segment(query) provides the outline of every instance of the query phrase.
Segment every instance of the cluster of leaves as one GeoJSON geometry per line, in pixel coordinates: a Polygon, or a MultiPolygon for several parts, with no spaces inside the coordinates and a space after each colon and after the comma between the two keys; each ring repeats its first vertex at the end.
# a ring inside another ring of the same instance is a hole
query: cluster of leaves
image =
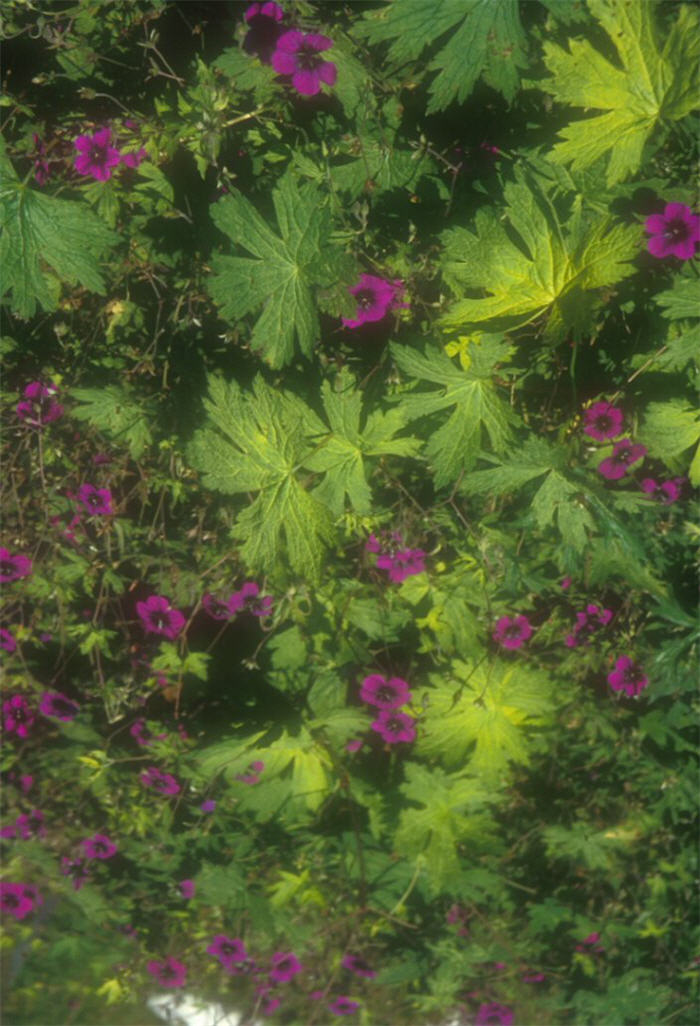
{"type": "Polygon", "coordinates": [[[3,30],[8,72],[0,156],[5,382],[4,655],[3,710],[3,885],[28,887],[21,916],[8,905],[5,1012],[14,1023],[105,1022],[144,1023],[156,976],[147,966],[175,958],[200,996],[275,1022],[322,1022],[341,1008],[361,1022],[485,1021],[554,1023],[687,1022],[698,994],[689,907],[695,875],[694,682],[699,638],[687,549],[699,536],[691,492],[700,482],[698,261],[646,252],[645,218],[674,202],[694,215],[700,22],[695,5],[621,0],[396,0],[371,6],[289,2],[267,37],[293,29],[328,36],[336,83],[305,97],[273,69],[260,39],[260,6],[80,3],[8,4],[3,30]],[[396,714],[415,740],[387,741],[360,689],[368,674],[407,682],[410,697],[396,714]],[[76,171],[74,141],[107,126],[126,154],[104,181],[76,171]],[[243,937],[256,971],[229,975],[207,950],[216,935],[243,937]],[[645,450],[644,461],[611,480],[600,469],[622,433],[645,450]],[[619,660],[633,660],[647,685],[636,696],[611,690],[619,660]],[[371,320],[349,327],[377,279],[393,299],[371,320]],[[587,417],[598,403],[618,410],[621,434],[591,434],[587,417]],[[270,969],[283,951],[303,966],[287,983],[270,969]],[[360,955],[373,971],[351,976],[348,954],[360,955]],[[521,620],[528,630],[506,646],[503,629],[521,620]],[[63,719],[50,712],[57,692],[69,703],[63,719]],[[90,855],[97,836],[112,854],[90,855]],[[590,625],[590,608],[611,613],[590,625]]]}

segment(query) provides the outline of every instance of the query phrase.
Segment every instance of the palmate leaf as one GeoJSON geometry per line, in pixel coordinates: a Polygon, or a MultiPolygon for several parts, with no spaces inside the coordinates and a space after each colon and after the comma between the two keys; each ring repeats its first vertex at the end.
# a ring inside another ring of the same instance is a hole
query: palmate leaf
{"type": "Polygon", "coordinates": [[[212,217],[218,228],[254,256],[250,259],[219,254],[213,258],[209,289],[223,316],[236,321],[263,308],[250,337],[252,349],[261,352],[271,367],[279,368],[290,362],[295,352],[295,338],[302,353],[308,356],[319,338],[319,324],[315,296],[315,286],[330,288],[347,273],[345,254],[330,241],[331,220],[322,195],[311,183],[299,188],[289,175],[285,175],[272,193],[279,233],[273,231],[251,203],[240,193],[225,196],[212,209],[212,217]]]}
{"type": "Polygon", "coordinates": [[[607,180],[609,185],[622,181],[638,169],[642,161],[644,148],[661,119],[667,123],[682,118],[698,105],[697,67],[700,56],[700,20],[692,5],[681,5],[677,18],[668,30],[659,25],[655,3],[633,0],[588,0],[589,10],[607,33],[617,52],[619,65],[614,64],[587,40],[568,40],[568,51],[551,41],[544,44],[544,62],[553,77],[539,84],[560,102],[587,109],[594,108],[607,112],[569,124],[560,132],[563,140],[554,147],[550,158],[578,169],[586,168],[607,156],[607,180]]]}
{"type": "Polygon", "coordinates": [[[0,263],[3,275],[2,295],[9,294],[11,310],[22,318],[30,318],[38,307],[48,311],[57,309],[62,282],[72,286],[79,285],[99,294],[104,294],[105,287],[99,264],[119,238],[84,203],[52,197],[29,187],[20,181],[5,153],[4,145],[0,139],[0,263]]]}
{"type": "Polygon", "coordinates": [[[446,329],[485,326],[513,329],[543,317],[545,338],[559,342],[570,330],[579,337],[590,323],[591,314],[600,301],[595,291],[615,283],[635,272],[631,262],[641,249],[642,231],[640,226],[615,224],[606,214],[584,222],[577,210],[563,226],[537,178],[518,169],[518,181],[506,184],[505,193],[510,234],[496,211],[482,209],[476,213],[474,233],[460,227],[444,231],[443,271],[446,281],[455,293],[484,292],[482,297],[457,299],[440,321],[446,329]]]}
{"type": "Polygon", "coordinates": [[[228,494],[259,492],[257,498],[237,516],[233,534],[243,542],[241,553],[247,564],[256,571],[268,570],[284,556],[295,572],[317,578],[325,546],[332,539],[332,524],[328,509],[307,491],[298,477],[298,469],[310,450],[309,436],[319,437],[325,430],[323,424],[301,400],[269,387],[258,377],[254,383],[252,393],[244,394],[235,382],[226,383],[217,378],[210,378],[210,397],[204,403],[211,424],[196,433],[189,450],[193,465],[203,472],[203,485],[228,494]]]}
{"type": "Polygon", "coordinates": [[[700,414],[697,409],[687,404],[682,399],[672,399],[664,402],[651,403],[647,408],[639,436],[641,441],[647,445],[651,454],[665,462],[670,470],[678,472],[687,471],[692,485],[700,485],[700,414]],[[693,455],[684,456],[686,450],[694,449],[693,455]]]}
{"type": "Polygon", "coordinates": [[[81,420],[85,420],[107,435],[110,441],[118,445],[127,445],[133,459],[138,459],[152,440],[148,414],[143,400],[139,399],[127,386],[110,385],[102,388],[74,388],[70,390],[71,397],[83,404],[72,409],[72,415],[81,420]]]}
{"type": "Polygon", "coordinates": [[[421,443],[415,438],[394,438],[395,434],[405,426],[407,416],[397,408],[384,412],[376,410],[363,417],[361,392],[356,390],[354,378],[347,370],[338,376],[334,387],[327,380],[322,387],[322,399],[331,432],[320,440],[320,446],[304,460],[304,465],[313,471],[325,473],[325,478],[313,493],[339,517],[344,512],[346,495],[356,513],[368,514],[371,507],[371,491],[367,480],[365,463],[370,458],[386,455],[417,456],[421,443]]]}
{"type": "Polygon", "coordinates": [[[456,678],[449,686],[443,681],[435,679],[438,686],[432,690],[416,748],[419,753],[438,760],[447,767],[467,765],[470,771],[485,779],[499,778],[505,773],[510,762],[528,763],[531,745],[527,730],[544,725],[550,721],[553,708],[551,683],[541,669],[530,670],[521,663],[514,665],[499,661],[469,664],[456,659],[452,665],[456,678]]]}
{"type": "Polygon", "coordinates": [[[455,480],[462,471],[473,466],[487,437],[494,452],[505,452],[511,439],[511,428],[516,420],[508,405],[500,396],[491,378],[494,365],[507,354],[507,347],[498,343],[489,347],[475,347],[474,356],[467,370],[457,366],[441,349],[429,348],[422,353],[412,347],[391,344],[392,354],[398,366],[406,375],[441,386],[429,391],[403,394],[399,408],[410,421],[443,409],[455,408],[447,420],[430,438],[426,447],[426,455],[433,467],[436,487],[441,487],[455,480]]]}
{"type": "Polygon", "coordinates": [[[426,70],[437,73],[430,86],[427,113],[433,113],[444,109],[455,100],[461,104],[467,99],[479,77],[510,100],[514,98],[520,83],[519,68],[525,65],[525,37],[519,16],[517,0],[418,0],[393,0],[392,4],[365,14],[365,22],[356,29],[371,43],[389,42],[387,61],[391,67],[399,67],[410,61],[416,61],[426,48],[442,43],[426,70]]]}

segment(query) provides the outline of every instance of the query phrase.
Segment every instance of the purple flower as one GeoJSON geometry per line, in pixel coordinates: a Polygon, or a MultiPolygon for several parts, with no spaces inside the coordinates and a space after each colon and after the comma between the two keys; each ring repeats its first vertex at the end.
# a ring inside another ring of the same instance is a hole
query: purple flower
{"type": "Polygon", "coordinates": [[[641,490],[650,495],[667,505],[674,503],[680,498],[683,479],[678,478],[661,483],[649,478],[645,478],[641,483],[641,490]]]}
{"type": "Polygon", "coordinates": [[[279,1007],[281,1003],[281,999],[277,997],[270,997],[261,1008],[261,1013],[264,1015],[270,1015],[279,1007]]]}
{"type": "Polygon", "coordinates": [[[75,169],[82,175],[90,176],[99,181],[106,181],[112,176],[112,168],[118,166],[121,160],[120,152],[111,145],[111,131],[107,127],[98,131],[92,136],[83,135],[77,138],[74,144],[79,153],[75,160],[75,169]]]}
{"type": "Polygon", "coordinates": [[[562,590],[567,590],[571,586],[572,582],[572,577],[568,576],[561,580],[560,586],[562,590]]]}
{"type": "Polygon", "coordinates": [[[143,786],[148,787],[163,795],[174,795],[180,793],[181,788],[176,778],[169,774],[161,771],[155,767],[150,767],[140,774],[140,780],[143,786]]]}
{"type": "Polygon", "coordinates": [[[34,160],[34,174],[35,180],[39,186],[43,186],[46,182],[50,174],[50,168],[49,163],[45,158],[46,152],[46,147],[44,143],[36,133],[33,133],[33,139],[36,157],[34,160]]]}
{"type": "Polygon", "coordinates": [[[424,559],[426,554],[423,550],[413,550],[408,549],[399,551],[392,555],[386,554],[378,556],[376,565],[378,569],[388,570],[389,579],[395,582],[400,582],[411,576],[425,571],[424,559]]]}
{"type": "Polygon", "coordinates": [[[366,323],[381,321],[389,310],[401,305],[397,300],[397,294],[402,290],[402,283],[398,281],[389,281],[380,277],[370,275],[363,273],[360,278],[359,282],[347,290],[357,299],[357,309],[355,319],[342,318],[343,325],[348,328],[355,329],[366,323]]]}
{"type": "Polygon", "coordinates": [[[10,551],[5,548],[0,548],[0,582],[8,582],[20,579],[31,575],[32,569],[32,559],[21,554],[10,555],[10,551]]]}
{"type": "Polygon", "coordinates": [[[514,1019],[513,1011],[509,1007],[496,1002],[484,1003],[479,1007],[475,1021],[475,1026],[512,1026],[514,1019]]]}
{"type": "Polygon", "coordinates": [[[215,800],[208,799],[201,803],[200,810],[205,813],[209,813],[214,811],[217,804],[215,800]]]}
{"type": "Polygon", "coordinates": [[[133,169],[138,167],[143,160],[147,158],[147,151],[142,146],[138,150],[129,152],[121,153],[120,156],[121,161],[125,166],[133,169]]]}
{"type": "Polygon", "coordinates": [[[117,851],[117,846],[107,836],[96,834],[90,838],[84,839],[82,842],[86,859],[99,859],[103,860],[111,858],[117,851]]]}
{"type": "Polygon", "coordinates": [[[89,484],[83,484],[78,491],[78,499],[89,514],[95,516],[112,514],[112,496],[109,489],[99,489],[89,484]]]}
{"type": "Polygon", "coordinates": [[[670,203],[665,206],[663,214],[653,214],[645,220],[645,231],[651,234],[647,247],[652,256],[663,259],[671,254],[681,260],[693,259],[696,243],[700,241],[700,218],[686,205],[679,203],[670,203]]]}
{"type": "Polygon", "coordinates": [[[212,943],[206,948],[207,953],[214,955],[227,970],[233,970],[236,964],[246,962],[248,956],[243,942],[238,938],[230,938],[225,935],[216,935],[213,939],[212,943]]]}
{"type": "Polygon", "coordinates": [[[245,611],[259,617],[268,615],[274,599],[270,596],[259,597],[260,587],[254,582],[246,582],[239,591],[233,593],[227,602],[233,614],[238,612],[245,611]]]}
{"type": "Polygon", "coordinates": [[[340,996],[327,1006],[329,1010],[333,1015],[343,1015],[352,1014],[360,1008],[360,1004],[352,1000],[346,996],[340,996]]]}
{"type": "Polygon", "coordinates": [[[379,733],[385,742],[390,744],[398,742],[411,742],[415,740],[416,734],[413,718],[406,714],[396,712],[390,709],[382,709],[379,713],[377,719],[371,724],[371,728],[379,733]]]}
{"type": "Polygon", "coordinates": [[[411,701],[412,696],[407,682],[399,678],[393,677],[387,681],[382,675],[374,674],[364,678],[360,692],[360,697],[364,702],[382,709],[394,709],[399,708],[411,701]]]}
{"type": "Polygon", "coordinates": [[[231,608],[231,602],[232,596],[228,599],[221,599],[210,593],[206,593],[202,599],[202,605],[209,616],[216,620],[228,620],[236,615],[237,609],[231,608]]]}
{"type": "Polygon", "coordinates": [[[375,977],[376,973],[362,957],[350,954],[346,954],[343,958],[341,963],[342,967],[360,977],[371,979],[375,977]]]}
{"type": "Polygon", "coordinates": [[[617,480],[626,475],[629,466],[646,456],[647,451],[646,447],[640,444],[633,444],[628,437],[614,444],[612,455],[601,462],[598,467],[598,471],[608,480],[617,480]]]}
{"type": "Polygon", "coordinates": [[[45,386],[38,380],[27,385],[24,390],[24,399],[19,402],[16,408],[17,415],[29,426],[39,428],[61,417],[64,411],[63,406],[55,401],[55,397],[58,393],[58,389],[52,382],[45,386]]]}
{"type": "Polygon", "coordinates": [[[151,745],[154,740],[161,740],[167,737],[167,732],[154,736],[151,732],[143,718],[138,718],[130,728],[129,732],[136,741],[139,746],[146,747],[151,745]]]}
{"type": "Polygon", "coordinates": [[[621,435],[624,416],[622,410],[602,400],[596,403],[585,411],[583,428],[584,433],[597,440],[601,441],[621,435]]]}
{"type": "Polygon", "coordinates": [[[571,634],[566,637],[565,644],[569,647],[575,647],[583,641],[589,640],[591,634],[600,627],[605,626],[610,622],[613,616],[613,610],[603,609],[594,604],[589,604],[584,612],[576,613],[576,623],[571,634]]]}
{"type": "Polygon", "coordinates": [[[137,602],[136,607],[137,613],[146,632],[161,635],[172,640],[178,636],[185,623],[185,617],[180,611],[171,607],[169,601],[166,597],[153,595],[144,602],[137,602]]]}
{"type": "Polygon", "coordinates": [[[284,16],[283,9],[276,3],[271,0],[267,0],[267,2],[255,2],[250,5],[245,12],[244,17],[247,22],[251,22],[255,18],[261,16],[278,22],[282,20],[284,16]]]}
{"type": "Polygon", "coordinates": [[[47,693],[42,694],[39,706],[39,712],[43,715],[58,719],[63,722],[69,722],[73,720],[80,710],[79,705],[62,693],[57,692],[53,693],[47,693]]]}
{"type": "Polygon", "coordinates": [[[347,751],[353,753],[359,750],[363,747],[364,742],[360,739],[352,739],[346,743],[345,747],[347,751]]]}
{"type": "Polygon", "coordinates": [[[184,986],[186,978],[186,966],[170,956],[161,962],[154,960],[147,962],[147,970],[163,987],[174,988],[184,986]]]}
{"type": "Polygon", "coordinates": [[[46,833],[43,827],[44,817],[43,813],[39,810],[33,810],[28,814],[22,814],[17,817],[13,828],[17,836],[23,840],[28,840],[34,837],[42,836],[46,833]]]}
{"type": "Polygon", "coordinates": [[[4,729],[9,733],[16,733],[18,737],[23,739],[27,737],[30,729],[35,721],[35,716],[26,699],[21,695],[15,694],[3,703],[2,709],[4,729]]]}
{"type": "Polygon", "coordinates": [[[532,628],[527,617],[523,615],[512,617],[505,616],[499,619],[492,635],[493,639],[505,648],[510,649],[518,649],[532,634],[532,628]]]}
{"type": "Polygon", "coordinates": [[[526,973],[521,976],[522,982],[529,983],[537,983],[542,982],[546,979],[546,975],[540,971],[535,973],[526,973]]]}
{"type": "Polygon", "coordinates": [[[293,953],[282,953],[278,952],[273,954],[271,961],[272,963],[272,968],[269,973],[269,978],[275,982],[288,982],[296,974],[302,970],[302,965],[293,953]]]}
{"type": "Polygon", "coordinates": [[[194,897],[196,889],[195,881],[187,879],[180,882],[180,890],[182,897],[189,900],[194,897]]]}
{"type": "Polygon", "coordinates": [[[297,30],[292,30],[281,35],[277,42],[277,47],[271,58],[272,67],[279,75],[292,75],[292,85],[299,94],[307,96],[316,95],[321,89],[321,82],[331,86],[335,84],[337,77],[336,65],[321,58],[319,54],[333,46],[333,42],[327,37],[316,33],[305,34],[297,30]]]}
{"type": "Polygon", "coordinates": [[[74,890],[79,891],[88,878],[89,874],[89,870],[85,865],[82,859],[71,859],[65,856],[61,860],[61,871],[63,875],[71,877],[74,890]]]}
{"type": "Polygon", "coordinates": [[[245,774],[238,774],[234,777],[239,781],[249,785],[254,785],[258,783],[260,778],[260,774],[264,768],[265,763],[259,760],[255,760],[248,765],[247,770],[245,774]]]}
{"type": "Polygon", "coordinates": [[[42,902],[37,890],[29,885],[2,881],[0,885],[0,910],[10,914],[19,920],[24,919],[33,909],[35,905],[42,902]]]}
{"type": "Polygon", "coordinates": [[[611,688],[615,691],[624,691],[626,695],[631,696],[637,695],[650,684],[648,678],[644,673],[641,667],[628,657],[624,656],[617,659],[615,666],[615,670],[608,675],[607,680],[611,688]]]}
{"type": "Polygon", "coordinates": [[[10,653],[14,652],[16,649],[16,641],[10,631],[4,628],[0,628],[0,648],[10,653]]]}

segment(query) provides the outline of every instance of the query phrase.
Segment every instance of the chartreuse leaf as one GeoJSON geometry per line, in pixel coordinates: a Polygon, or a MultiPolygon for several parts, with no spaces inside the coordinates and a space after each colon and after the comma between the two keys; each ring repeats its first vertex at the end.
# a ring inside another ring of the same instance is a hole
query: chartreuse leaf
{"type": "Polygon", "coordinates": [[[519,16],[517,0],[440,0],[394,0],[390,5],[369,12],[358,29],[370,43],[389,42],[387,61],[390,66],[400,66],[417,59],[426,49],[442,42],[426,70],[437,73],[430,86],[427,114],[442,110],[455,100],[461,104],[467,99],[479,77],[511,101],[519,88],[519,69],[525,62],[525,37],[519,16]]]}
{"type": "Polygon", "coordinates": [[[346,495],[356,513],[367,514],[371,508],[371,491],[368,483],[365,463],[385,455],[416,456],[421,444],[416,438],[394,438],[395,434],[405,426],[406,418],[404,412],[396,408],[384,412],[377,410],[363,416],[361,392],[356,389],[355,380],[349,371],[343,370],[333,385],[326,380],[322,386],[322,399],[331,432],[320,440],[318,446],[304,461],[304,465],[313,471],[325,473],[324,479],[313,494],[322,501],[339,517],[344,512],[346,495]]]}
{"type": "Polygon", "coordinates": [[[586,39],[569,39],[568,51],[552,41],[544,43],[544,61],[553,78],[539,84],[560,102],[587,109],[596,108],[606,112],[571,123],[561,130],[562,141],[552,150],[551,159],[579,169],[587,168],[603,157],[607,158],[607,181],[609,185],[622,181],[637,170],[642,162],[644,148],[659,122],[669,123],[684,117],[698,104],[697,67],[700,56],[700,21],[693,5],[681,5],[677,18],[668,29],[659,26],[656,4],[631,0],[589,0],[588,8],[608,35],[617,53],[618,63],[613,63],[586,39]]]}
{"type": "Polygon", "coordinates": [[[257,498],[237,516],[233,535],[242,541],[241,553],[246,563],[254,570],[268,570],[284,556],[295,572],[314,578],[318,576],[325,545],[332,539],[332,525],[328,509],[306,490],[297,472],[311,450],[309,436],[317,437],[325,431],[323,423],[300,399],[267,386],[259,376],[254,382],[252,393],[243,393],[236,382],[226,383],[216,377],[209,380],[210,397],[204,401],[210,424],[196,433],[190,447],[190,456],[195,467],[203,472],[203,485],[226,494],[258,492],[257,498]]]}
{"type": "Polygon", "coordinates": [[[152,440],[148,417],[144,402],[135,395],[128,386],[111,385],[101,388],[74,388],[70,390],[71,397],[83,404],[72,409],[72,415],[78,419],[86,421],[107,435],[111,442],[128,446],[132,458],[138,459],[152,440]]]}
{"type": "Polygon", "coordinates": [[[663,460],[672,471],[687,471],[692,485],[700,485],[700,414],[697,409],[678,399],[671,399],[664,402],[651,403],[647,408],[639,435],[640,440],[648,447],[651,455],[663,460]],[[688,458],[683,455],[692,447],[696,447],[688,470],[688,458]]]}
{"type": "Polygon", "coordinates": [[[441,322],[446,329],[487,326],[512,329],[542,318],[546,338],[559,342],[570,330],[579,335],[585,330],[600,298],[592,291],[613,284],[635,272],[631,260],[638,254],[643,237],[639,225],[616,225],[607,214],[585,221],[577,209],[567,223],[563,225],[536,177],[517,170],[518,180],[505,186],[507,228],[498,212],[483,208],[476,213],[474,233],[459,227],[444,231],[443,270],[446,282],[456,294],[480,292],[480,296],[465,296],[451,305],[441,322]]]}
{"type": "Polygon", "coordinates": [[[491,373],[496,363],[507,356],[507,346],[495,342],[490,347],[480,346],[467,370],[458,366],[440,349],[427,348],[423,353],[411,347],[391,344],[392,355],[401,371],[417,379],[439,385],[439,389],[403,394],[399,408],[410,421],[446,408],[454,408],[447,420],[430,438],[426,447],[426,455],[433,467],[436,487],[441,487],[455,480],[463,470],[472,468],[487,437],[493,450],[498,453],[505,451],[511,439],[511,427],[516,419],[492,380],[491,373]]]}
{"type": "Polygon", "coordinates": [[[429,769],[414,762],[407,762],[404,769],[406,780],[400,789],[408,801],[415,804],[419,808],[406,808],[402,811],[394,842],[395,849],[402,854],[421,858],[434,891],[440,891],[446,882],[459,874],[460,867],[458,849],[460,844],[470,840],[482,841],[489,832],[489,818],[483,811],[493,794],[492,790],[487,791],[482,783],[473,777],[460,774],[446,774],[438,768],[429,769]]]}
{"type": "Polygon", "coordinates": [[[48,311],[57,309],[61,282],[72,286],[79,285],[99,294],[106,292],[99,264],[119,238],[84,203],[50,196],[29,187],[20,181],[5,153],[4,144],[0,141],[0,263],[3,275],[2,296],[9,293],[11,310],[22,318],[30,318],[38,307],[48,311]]]}
{"type": "Polygon", "coordinates": [[[520,663],[516,665],[498,661],[468,664],[456,659],[452,665],[456,680],[450,683],[431,677],[438,686],[431,690],[416,748],[418,753],[438,760],[447,767],[467,765],[468,769],[484,778],[495,779],[505,773],[510,762],[525,764],[529,761],[530,743],[527,730],[549,723],[553,707],[550,682],[542,670],[531,670],[520,663]]]}
{"type": "Polygon", "coordinates": [[[319,339],[319,324],[315,296],[315,287],[331,288],[347,273],[344,253],[330,241],[331,220],[322,195],[313,184],[297,187],[290,175],[284,175],[272,194],[279,234],[271,229],[252,204],[240,192],[224,197],[211,209],[215,225],[235,243],[252,254],[252,259],[217,254],[212,261],[213,274],[209,281],[209,289],[223,316],[236,321],[263,308],[250,337],[252,349],[261,352],[271,367],[279,368],[290,362],[295,353],[295,338],[303,354],[308,356],[319,339]]]}

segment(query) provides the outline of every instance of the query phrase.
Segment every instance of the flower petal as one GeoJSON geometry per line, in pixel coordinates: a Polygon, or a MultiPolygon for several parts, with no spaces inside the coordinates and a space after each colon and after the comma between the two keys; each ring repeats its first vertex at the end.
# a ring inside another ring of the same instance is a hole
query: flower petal
{"type": "Polygon", "coordinates": [[[292,77],[292,86],[302,95],[316,95],[320,90],[319,70],[297,70],[292,77]]]}

